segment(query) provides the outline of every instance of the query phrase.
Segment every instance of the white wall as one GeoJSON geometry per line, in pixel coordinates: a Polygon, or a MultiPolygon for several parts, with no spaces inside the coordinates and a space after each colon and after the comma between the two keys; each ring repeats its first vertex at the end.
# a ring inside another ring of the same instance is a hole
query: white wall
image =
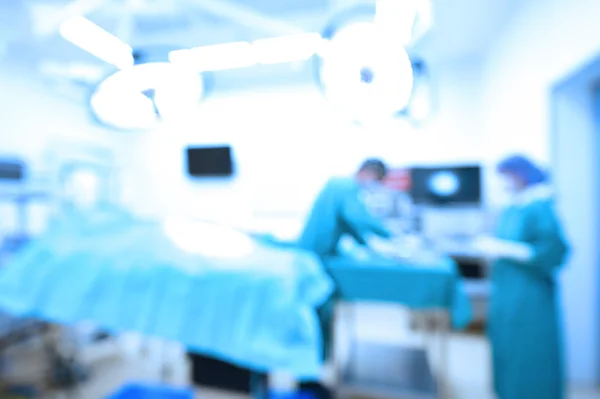
{"type": "Polygon", "coordinates": [[[471,162],[480,160],[483,141],[479,116],[480,64],[476,58],[433,67],[434,81],[439,90],[437,115],[429,124],[418,129],[403,121],[367,128],[357,127],[332,110],[314,85],[291,86],[259,91],[233,93],[211,97],[202,104],[195,122],[164,128],[150,134],[140,134],[131,137],[132,160],[129,181],[136,187],[130,199],[140,211],[150,214],[161,214],[171,212],[186,212],[205,217],[243,219],[253,213],[276,213],[302,215],[308,209],[316,192],[327,178],[335,174],[350,175],[366,156],[381,156],[394,165],[443,162],[471,162]],[[232,182],[190,182],[183,174],[183,147],[190,144],[231,143],[235,151],[238,174],[232,182]]]}
{"type": "MultiPolygon", "coordinates": [[[[551,138],[550,94],[552,85],[565,78],[600,52],[600,25],[597,18],[600,13],[600,2],[585,0],[528,0],[490,48],[484,74],[486,86],[484,118],[490,160],[514,151],[526,152],[545,162],[554,162],[557,179],[556,184],[561,196],[560,210],[575,252],[564,275],[564,303],[566,308],[569,372],[570,377],[574,382],[591,383],[599,375],[597,368],[597,355],[598,331],[593,327],[598,316],[597,289],[596,227],[582,222],[581,215],[595,215],[598,202],[589,200],[591,192],[586,185],[593,184],[593,155],[585,145],[590,143],[589,129],[579,129],[574,124],[569,137],[563,137],[558,145],[566,145],[565,138],[570,146],[581,145],[572,159],[554,156],[553,147],[557,145],[551,138]]],[[[577,103],[571,103],[571,114],[577,111],[577,103]]],[[[498,194],[493,191],[489,191],[491,197],[498,194]]],[[[581,118],[589,118],[582,111],[581,118]]]]}
{"type": "Polygon", "coordinates": [[[485,71],[486,94],[485,101],[485,111],[486,131],[490,133],[488,140],[489,154],[498,157],[509,151],[526,151],[545,161],[549,161],[550,153],[548,137],[550,119],[548,115],[550,87],[582,65],[600,51],[600,27],[596,18],[600,10],[600,2],[584,0],[528,0],[490,47],[487,57],[485,71]]]}
{"type": "Polygon", "coordinates": [[[91,123],[85,106],[76,103],[72,101],[52,93],[40,80],[33,77],[29,72],[25,73],[20,72],[14,68],[3,68],[0,64],[0,107],[2,114],[0,121],[0,152],[21,155],[35,163],[40,161],[40,157],[47,146],[56,140],[79,141],[86,143],[92,143],[109,147],[115,144],[115,134],[91,123]]]}

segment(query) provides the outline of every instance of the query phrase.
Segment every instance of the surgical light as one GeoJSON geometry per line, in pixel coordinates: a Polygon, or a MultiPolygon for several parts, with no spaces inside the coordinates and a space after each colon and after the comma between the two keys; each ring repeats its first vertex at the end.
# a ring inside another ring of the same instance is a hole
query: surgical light
{"type": "Polygon", "coordinates": [[[134,61],[132,53],[132,48],[114,36],[82,16],[76,16],[62,23],[59,30],[62,37],[66,40],[104,61],[120,69],[123,69],[134,65],[134,61]]]}
{"type": "Polygon", "coordinates": [[[101,83],[92,97],[90,104],[95,115],[102,123],[121,129],[147,129],[155,127],[161,120],[175,121],[184,119],[188,115],[192,115],[204,92],[203,80],[196,72],[168,63],[149,63],[134,66],[117,72],[101,83]],[[146,91],[155,91],[152,99],[145,95],[146,91]]]}
{"type": "Polygon", "coordinates": [[[365,22],[349,25],[334,34],[322,58],[319,72],[321,83],[327,98],[334,106],[347,113],[353,118],[362,122],[380,120],[390,117],[403,110],[408,106],[413,92],[413,71],[410,59],[404,47],[394,45],[379,27],[372,23],[365,22]]]}
{"type": "Polygon", "coordinates": [[[94,113],[100,122],[104,124],[127,130],[132,129],[149,129],[155,126],[158,122],[158,118],[152,100],[140,93],[124,91],[117,93],[102,89],[94,93],[90,101],[90,105],[94,113]]]}

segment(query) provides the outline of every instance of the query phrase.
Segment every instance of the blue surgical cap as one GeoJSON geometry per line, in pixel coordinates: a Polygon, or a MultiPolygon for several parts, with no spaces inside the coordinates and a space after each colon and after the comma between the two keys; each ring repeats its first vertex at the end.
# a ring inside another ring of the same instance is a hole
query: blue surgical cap
{"type": "Polygon", "coordinates": [[[507,173],[515,176],[521,180],[526,186],[529,186],[545,182],[549,179],[547,173],[537,166],[530,160],[524,156],[520,155],[514,155],[505,159],[498,164],[497,170],[502,173],[507,173]]]}

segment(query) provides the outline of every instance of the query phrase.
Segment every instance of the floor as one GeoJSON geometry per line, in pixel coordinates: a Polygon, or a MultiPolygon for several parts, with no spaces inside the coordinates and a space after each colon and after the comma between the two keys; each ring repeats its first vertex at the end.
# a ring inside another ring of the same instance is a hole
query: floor
{"type": "MultiPolygon", "coordinates": [[[[124,337],[117,351],[108,351],[106,356],[100,356],[95,362],[95,377],[78,392],[65,399],[103,399],[127,381],[161,381],[161,359],[166,359],[174,366],[167,380],[171,384],[177,386],[186,386],[188,382],[188,366],[184,358],[183,350],[176,345],[166,346],[159,342],[145,342],[145,350],[141,350],[140,341],[134,337],[124,337]]],[[[448,344],[449,379],[451,383],[452,398],[461,399],[494,399],[489,390],[490,384],[490,369],[488,361],[489,350],[485,339],[480,336],[457,334],[450,336],[448,344]]],[[[396,308],[364,305],[343,311],[339,316],[338,333],[341,348],[348,338],[343,336],[343,331],[348,331],[349,323],[353,323],[358,339],[363,340],[408,345],[418,345],[428,341],[433,349],[442,341],[431,338],[424,342],[421,337],[406,333],[402,334],[398,331],[408,331],[407,314],[396,308]]],[[[246,399],[232,394],[207,390],[198,390],[197,399],[246,399]]],[[[568,399],[600,399],[600,392],[573,389],[568,399]]],[[[431,362],[435,365],[439,364],[439,359],[435,355],[436,351],[432,350],[431,362]]],[[[340,347],[338,351],[343,352],[340,347]]]]}

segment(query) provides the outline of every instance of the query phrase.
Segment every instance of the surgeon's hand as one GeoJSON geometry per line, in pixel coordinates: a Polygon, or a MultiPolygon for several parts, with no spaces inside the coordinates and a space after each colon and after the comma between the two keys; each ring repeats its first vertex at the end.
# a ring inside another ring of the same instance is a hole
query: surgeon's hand
{"type": "Polygon", "coordinates": [[[492,259],[505,258],[524,262],[530,260],[533,255],[533,249],[526,244],[518,242],[508,241],[488,236],[481,236],[476,239],[473,244],[474,248],[482,253],[483,256],[492,259]]]}
{"type": "Polygon", "coordinates": [[[396,259],[404,259],[411,256],[412,250],[411,248],[407,247],[405,240],[400,237],[396,237],[389,239],[385,239],[374,236],[367,239],[369,249],[379,255],[384,257],[396,259]]]}
{"type": "Polygon", "coordinates": [[[397,252],[397,248],[391,240],[381,238],[374,236],[367,238],[368,246],[372,251],[384,256],[394,257],[397,252]]]}
{"type": "Polygon", "coordinates": [[[502,241],[494,237],[490,236],[480,236],[474,240],[473,245],[474,249],[480,252],[484,257],[494,259],[501,257],[503,253],[503,248],[502,241]]]}

